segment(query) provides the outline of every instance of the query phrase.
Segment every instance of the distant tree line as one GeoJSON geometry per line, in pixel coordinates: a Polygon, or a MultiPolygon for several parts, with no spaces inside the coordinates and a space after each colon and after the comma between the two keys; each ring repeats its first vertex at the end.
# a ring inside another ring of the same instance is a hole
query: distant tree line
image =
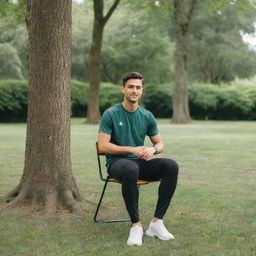
{"type": "MultiPolygon", "coordinates": [[[[172,118],[176,122],[187,123],[190,119],[187,85],[195,82],[211,84],[231,83],[236,77],[248,78],[256,74],[256,53],[242,39],[242,33],[253,33],[255,29],[255,8],[250,8],[250,1],[245,0],[237,1],[218,0],[213,2],[208,0],[199,1],[195,0],[180,1],[126,0],[97,0],[93,1],[86,1],[82,4],[73,3],[72,24],[72,78],[78,80],[90,83],[88,99],[87,123],[97,123],[100,116],[100,105],[99,100],[100,82],[108,82],[120,85],[122,75],[133,70],[139,71],[144,75],[146,84],[158,85],[175,81],[175,85],[171,91],[174,114],[172,118]]],[[[0,74],[2,79],[24,79],[28,78],[27,37],[27,32],[22,18],[25,14],[25,0],[20,0],[16,5],[6,1],[1,1],[0,24],[0,74]]]]}
{"type": "MultiPolygon", "coordinates": [[[[189,97],[189,103],[192,119],[208,120],[206,119],[219,120],[256,120],[256,86],[247,85],[242,81],[230,85],[212,86],[211,84],[193,83],[188,85],[189,97]]],[[[2,80],[0,83],[0,122],[21,121],[26,121],[28,102],[28,88],[27,81],[23,80],[2,80]]],[[[172,93],[173,84],[162,84],[160,86],[150,85],[145,85],[144,93],[140,103],[149,110],[158,118],[167,118],[171,116],[172,112],[172,93]]],[[[71,113],[72,117],[84,117],[84,113],[87,109],[88,105],[87,99],[89,88],[89,83],[73,80],[71,88],[71,113]]],[[[100,95],[100,113],[112,106],[118,103],[123,99],[119,89],[121,85],[115,85],[111,83],[102,82],[101,86],[100,95]]]]}
{"type": "MultiPolygon", "coordinates": [[[[169,18],[157,12],[151,12],[147,9],[140,9],[129,7],[129,1],[120,4],[113,14],[106,27],[103,40],[101,69],[102,75],[102,81],[117,84],[121,82],[122,75],[131,70],[138,70],[145,75],[146,82],[160,84],[174,79],[174,64],[172,58],[174,51],[174,27],[166,20],[169,18]]],[[[255,13],[235,8],[229,4],[223,11],[213,12],[202,6],[196,8],[189,28],[188,77],[189,81],[194,81],[208,83],[219,83],[233,81],[235,77],[246,78],[256,75],[256,52],[249,48],[247,44],[242,40],[241,31],[245,33],[254,33],[255,13]]],[[[20,79],[27,78],[28,59],[27,54],[27,32],[24,22],[19,15],[17,19],[12,15],[4,16],[3,13],[0,22],[0,70],[1,78],[20,79]]],[[[89,55],[91,43],[93,16],[92,3],[86,1],[83,5],[73,2],[72,53],[72,78],[83,81],[89,81],[89,55]]]]}

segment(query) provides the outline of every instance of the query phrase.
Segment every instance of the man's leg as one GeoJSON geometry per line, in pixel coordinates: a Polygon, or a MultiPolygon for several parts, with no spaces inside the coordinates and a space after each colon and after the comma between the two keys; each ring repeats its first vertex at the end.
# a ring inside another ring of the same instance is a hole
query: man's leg
{"type": "Polygon", "coordinates": [[[169,206],[171,200],[176,188],[178,175],[178,166],[176,162],[172,160],[163,158],[159,158],[157,159],[153,159],[149,161],[140,161],[140,174],[139,178],[147,180],[154,180],[161,179],[158,191],[158,199],[154,217],[151,222],[147,231],[146,230],[146,234],[150,236],[156,236],[163,240],[167,240],[174,239],[174,236],[168,232],[163,223],[162,220],[169,206]]]}
{"type": "Polygon", "coordinates": [[[118,179],[122,184],[122,193],[126,206],[127,210],[129,214],[133,225],[132,224],[127,242],[128,245],[136,245],[141,246],[142,244],[143,230],[141,224],[139,220],[138,205],[139,192],[137,182],[139,175],[139,168],[137,163],[131,160],[120,158],[113,161],[110,166],[108,171],[110,175],[114,178],[118,179]]]}
{"type": "Polygon", "coordinates": [[[111,177],[115,178],[121,182],[122,184],[122,193],[125,203],[128,212],[131,219],[132,223],[138,223],[139,221],[138,204],[139,192],[137,184],[137,182],[139,175],[139,168],[137,163],[131,160],[126,159],[122,158],[118,158],[112,162],[108,170],[108,174],[109,173],[111,177]]]}
{"type": "Polygon", "coordinates": [[[178,167],[177,163],[173,160],[164,158],[158,158],[148,161],[140,160],[140,172],[139,179],[152,180],[157,180],[161,179],[158,191],[158,200],[154,216],[159,219],[163,218],[169,206],[171,200],[176,188],[178,175],[178,167]]]}

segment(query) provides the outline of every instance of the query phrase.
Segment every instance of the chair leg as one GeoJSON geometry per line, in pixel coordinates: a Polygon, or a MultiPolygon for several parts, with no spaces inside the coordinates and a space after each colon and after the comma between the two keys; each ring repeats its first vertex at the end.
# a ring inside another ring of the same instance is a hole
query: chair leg
{"type": "Polygon", "coordinates": [[[101,196],[98,204],[94,218],[94,222],[99,223],[110,223],[123,222],[127,222],[131,220],[129,219],[123,219],[111,220],[107,221],[101,220],[97,220],[98,211],[99,211],[103,198],[103,197],[105,193],[106,188],[109,181],[108,182],[108,178],[105,182],[101,196]]]}

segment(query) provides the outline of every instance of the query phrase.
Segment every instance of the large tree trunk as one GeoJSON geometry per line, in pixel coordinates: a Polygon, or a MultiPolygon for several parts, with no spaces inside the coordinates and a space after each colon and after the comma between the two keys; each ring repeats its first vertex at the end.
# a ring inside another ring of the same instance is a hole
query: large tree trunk
{"type": "Polygon", "coordinates": [[[89,61],[90,80],[88,96],[87,116],[86,123],[91,124],[97,124],[100,120],[99,97],[100,86],[101,78],[101,73],[100,69],[101,63],[101,54],[102,42],[104,27],[107,22],[118,5],[121,0],[114,0],[113,4],[106,15],[103,17],[104,5],[104,0],[94,0],[94,20],[93,31],[92,42],[89,61]]]}
{"type": "Polygon", "coordinates": [[[175,62],[175,84],[173,94],[173,110],[172,123],[190,123],[191,119],[189,111],[188,99],[187,80],[187,64],[186,66],[187,58],[187,37],[188,29],[194,7],[196,0],[174,0],[175,13],[176,37],[175,62]]]}
{"type": "Polygon", "coordinates": [[[77,208],[76,201],[81,199],[75,180],[72,174],[70,150],[70,96],[71,90],[70,86],[71,42],[71,0],[28,0],[28,6],[27,25],[29,37],[29,96],[25,162],[23,175],[19,184],[16,188],[7,195],[7,200],[10,205],[17,205],[26,201],[35,204],[42,201],[45,205],[46,213],[50,214],[56,212],[57,206],[61,204],[72,210],[77,208]]]}

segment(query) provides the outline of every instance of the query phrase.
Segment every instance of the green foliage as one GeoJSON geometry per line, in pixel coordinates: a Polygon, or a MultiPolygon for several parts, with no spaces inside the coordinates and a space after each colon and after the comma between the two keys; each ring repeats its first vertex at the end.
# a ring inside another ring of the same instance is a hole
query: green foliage
{"type": "Polygon", "coordinates": [[[221,87],[219,91],[217,111],[213,117],[214,119],[217,117],[221,119],[225,119],[238,120],[245,119],[248,114],[252,108],[253,107],[253,103],[250,98],[247,92],[243,90],[240,90],[237,88],[232,87],[224,88],[221,87]]]}
{"type": "MultiPolygon", "coordinates": [[[[102,63],[101,68],[103,81],[110,82],[116,84],[120,83],[123,74],[134,70],[139,71],[147,78],[147,82],[156,83],[163,83],[167,80],[171,80],[173,76],[173,68],[170,60],[174,49],[174,45],[170,41],[164,27],[162,27],[156,23],[156,19],[152,19],[151,14],[144,10],[138,10],[122,1],[111,17],[104,30],[104,34],[102,52],[102,63]]],[[[72,63],[72,77],[79,80],[88,81],[88,60],[90,48],[91,36],[91,31],[93,20],[93,15],[91,2],[87,1],[82,5],[73,4],[73,28],[72,63]]]]}
{"type": "Polygon", "coordinates": [[[234,77],[247,78],[256,73],[256,52],[249,49],[248,45],[243,40],[241,34],[244,33],[253,33],[255,29],[254,27],[255,15],[251,11],[238,9],[236,5],[232,4],[228,4],[225,8],[217,12],[213,12],[203,7],[203,3],[200,4],[196,10],[191,23],[189,37],[189,60],[188,58],[189,77],[195,81],[200,81],[204,83],[214,83],[219,84],[223,82],[230,82],[236,78],[234,77]]]}
{"type": "Polygon", "coordinates": [[[102,114],[106,109],[115,105],[121,102],[123,98],[123,94],[121,92],[121,86],[108,83],[103,83],[101,84],[100,97],[100,110],[102,114]]]}
{"type": "Polygon", "coordinates": [[[11,78],[14,79],[23,79],[22,70],[22,65],[16,49],[10,44],[8,43],[3,43],[5,44],[0,44],[0,77],[3,79],[11,78]]]}
{"type": "Polygon", "coordinates": [[[73,1],[72,16],[72,78],[82,81],[88,81],[89,74],[88,72],[88,68],[89,54],[92,36],[93,13],[92,8],[92,1],[87,1],[83,4],[78,5],[73,1]]]}
{"type": "Polygon", "coordinates": [[[256,86],[229,86],[225,85],[217,86],[201,84],[194,85],[189,85],[189,98],[190,110],[193,118],[198,119],[226,120],[255,120],[255,100],[256,86]]]}
{"type": "MultiPolygon", "coordinates": [[[[199,119],[226,120],[256,120],[256,85],[243,85],[241,81],[241,84],[236,84],[229,86],[224,84],[220,86],[209,84],[199,84],[193,83],[188,86],[189,92],[189,103],[192,119],[199,119]]],[[[0,121],[25,121],[27,112],[27,82],[20,80],[0,80],[0,121]]],[[[147,84],[146,83],[141,101],[141,105],[152,112],[158,118],[170,118],[172,113],[172,84],[162,84],[158,86],[147,84]]],[[[87,111],[87,103],[88,83],[81,82],[76,80],[72,80],[71,101],[72,117],[84,117],[87,111]]],[[[121,102],[123,98],[120,86],[108,83],[102,83],[100,93],[100,109],[101,113],[108,108],[121,102]]]]}
{"type": "Polygon", "coordinates": [[[172,99],[171,92],[172,90],[170,84],[162,84],[158,86],[151,85],[145,86],[142,98],[142,103],[146,109],[150,110],[155,116],[160,118],[165,117],[169,117],[170,119],[172,112],[172,99]]]}
{"type": "Polygon", "coordinates": [[[193,118],[200,119],[208,119],[209,112],[214,111],[216,110],[218,101],[217,98],[219,94],[219,90],[217,86],[214,86],[210,84],[190,84],[188,90],[189,88],[189,103],[190,111],[192,114],[193,118]]]}
{"type": "MultiPolygon", "coordinates": [[[[19,121],[26,121],[28,98],[28,90],[27,81],[21,80],[0,80],[0,122],[19,121]]],[[[71,85],[71,108],[72,116],[80,117],[84,117],[87,111],[87,96],[89,85],[88,83],[81,82],[76,80],[72,80],[71,85]]],[[[123,96],[120,91],[121,90],[119,86],[107,83],[102,83],[101,87],[100,96],[100,108],[101,112],[110,107],[120,102],[121,102],[123,96]]]]}
{"type": "Polygon", "coordinates": [[[71,107],[72,116],[85,116],[87,108],[87,96],[89,85],[88,83],[81,82],[76,80],[72,80],[71,95],[71,103],[72,109],[71,107]]]}
{"type": "Polygon", "coordinates": [[[4,0],[0,0],[0,19],[8,17],[14,19],[16,23],[25,23],[26,8],[26,4],[27,0],[17,0],[14,4],[12,1],[4,0]]]}
{"type": "MultiPolygon", "coordinates": [[[[172,21],[173,11],[172,1],[161,0],[157,1],[153,0],[127,0],[121,2],[105,28],[102,52],[102,81],[110,82],[116,84],[120,83],[121,76],[127,72],[137,70],[144,74],[147,83],[162,84],[173,80],[174,74],[173,60],[175,27],[172,21]]],[[[248,49],[248,45],[244,43],[241,37],[241,33],[253,33],[255,29],[253,26],[255,14],[255,9],[251,1],[243,0],[239,1],[217,0],[203,0],[199,1],[190,25],[188,44],[189,48],[188,61],[188,69],[189,79],[196,82],[211,83],[229,82],[238,77],[249,77],[256,73],[256,53],[248,49]]],[[[72,78],[81,81],[89,81],[88,60],[91,41],[93,17],[92,1],[86,1],[82,4],[73,3],[72,30],[72,78]]],[[[25,16],[25,0],[19,0],[17,4],[13,4],[6,0],[0,2],[0,44],[9,43],[14,47],[21,62],[21,73],[23,78],[27,80],[28,60],[28,38],[24,20],[25,16]]],[[[8,72],[0,78],[21,78],[18,76],[8,76],[8,72]]],[[[106,1],[105,10],[114,2],[113,0],[106,1]]]]}
{"type": "MultiPolygon", "coordinates": [[[[72,116],[80,117],[84,117],[87,111],[87,97],[89,85],[88,83],[81,82],[74,80],[72,80],[71,100],[72,108],[72,116]]],[[[108,108],[115,105],[116,104],[121,102],[123,97],[120,91],[121,90],[119,86],[108,83],[102,83],[101,85],[100,96],[100,109],[101,113],[108,108]]]]}
{"type": "Polygon", "coordinates": [[[0,121],[24,121],[26,120],[27,108],[27,100],[28,96],[27,83],[26,81],[16,80],[0,80],[0,121]]]}
{"type": "Polygon", "coordinates": [[[165,30],[158,25],[149,13],[144,10],[138,12],[129,5],[123,5],[123,7],[118,9],[109,22],[108,26],[106,27],[103,47],[102,51],[103,55],[102,60],[103,64],[102,68],[104,80],[114,83],[120,83],[120,74],[124,74],[128,72],[136,70],[142,73],[147,80],[148,83],[154,83],[156,84],[163,83],[172,79],[173,75],[173,70],[170,59],[174,50],[173,44],[171,43],[165,30]]]}
{"type": "Polygon", "coordinates": [[[7,18],[0,19],[0,43],[2,46],[1,48],[8,45],[8,49],[3,49],[4,53],[0,58],[1,65],[0,66],[0,70],[4,68],[2,63],[9,63],[8,65],[10,66],[4,76],[1,76],[2,79],[6,78],[11,79],[17,78],[20,79],[27,78],[28,68],[28,37],[26,28],[24,24],[17,24],[15,20],[7,17],[7,18]],[[17,62],[19,67],[18,75],[13,75],[9,70],[17,70],[17,62]],[[16,57],[7,56],[7,52],[11,52],[9,51],[13,52],[12,54],[16,57]]]}

